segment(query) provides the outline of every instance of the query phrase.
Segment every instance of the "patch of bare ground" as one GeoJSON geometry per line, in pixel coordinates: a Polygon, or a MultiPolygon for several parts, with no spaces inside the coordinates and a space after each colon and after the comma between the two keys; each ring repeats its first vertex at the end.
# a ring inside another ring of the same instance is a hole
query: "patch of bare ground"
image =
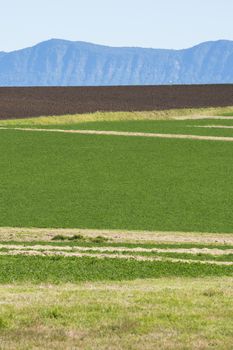
{"type": "Polygon", "coordinates": [[[68,237],[72,235],[82,235],[88,238],[95,238],[99,236],[105,237],[113,242],[150,243],[188,243],[211,244],[233,244],[233,234],[215,233],[184,232],[150,231],[138,231],[116,230],[86,229],[42,228],[24,228],[0,227],[0,241],[51,241],[54,236],[61,235],[68,237]]]}
{"type": "Polygon", "coordinates": [[[10,119],[57,115],[74,114],[91,113],[99,111],[111,112],[128,111],[146,111],[199,108],[214,107],[224,107],[233,105],[233,84],[228,84],[222,85],[220,84],[214,85],[191,85],[147,86],[125,86],[91,87],[0,87],[0,119],[10,119]]]}

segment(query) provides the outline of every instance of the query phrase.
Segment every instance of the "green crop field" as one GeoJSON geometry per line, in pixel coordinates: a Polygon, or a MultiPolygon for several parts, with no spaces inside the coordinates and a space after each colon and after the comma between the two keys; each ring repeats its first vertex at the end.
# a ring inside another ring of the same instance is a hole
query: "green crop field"
{"type": "Polygon", "coordinates": [[[108,113],[0,121],[0,349],[84,349],[144,350],[198,349],[231,350],[233,335],[232,314],[233,250],[233,107],[228,108],[134,113],[108,113]],[[91,130],[100,134],[89,134],[91,130]]]}
{"type": "MultiPolygon", "coordinates": [[[[233,142],[197,140],[182,139],[184,140],[104,135],[84,135],[60,133],[33,132],[13,130],[0,130],[0,161],[1,165],[0,182],[0,214],[1,226],[32,227],[55,227],[142,230],[215,232],[233,232],[233,164],[232,160],[233,142]]],[[[97,128],[97,122],[83,125],[87,129],[119,130],[167,133],[182,133],[179,123],[191,124],[195,121],[176,121],[142,121],[100,122],[97,128]]],[[[208,136],[213,129],[190,128],[186,126],[185,133],[193,133],[196,129],[199,136],[199,129],[208,136]]],[[[222,137],[233,135],[233,129],[219,129],[222,137]]],[[[222,120],[221,123],[233,124],[233,120],[222,120]]]]}

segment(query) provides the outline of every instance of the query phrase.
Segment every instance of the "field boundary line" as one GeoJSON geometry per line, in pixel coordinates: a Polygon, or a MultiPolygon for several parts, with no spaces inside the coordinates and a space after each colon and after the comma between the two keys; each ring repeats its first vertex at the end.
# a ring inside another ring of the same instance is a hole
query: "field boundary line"
{"type": "Polygon", "coordinates": [[[66,133],[86,135],[104,135],[115,136],[138,137],[155,138],[176,139],[180,139],[201,140],[216,141],[233,142],[233,137],[229,137],[207,136],[199,135],[177,134],[167,134],[153,133],[133,132],[113,131],[91,130],[74,130],[52,129],[29,128],[14,128],[0,127],[0,130],[10,130],[19,131],[42,132],[49,132],[66,133]]]}

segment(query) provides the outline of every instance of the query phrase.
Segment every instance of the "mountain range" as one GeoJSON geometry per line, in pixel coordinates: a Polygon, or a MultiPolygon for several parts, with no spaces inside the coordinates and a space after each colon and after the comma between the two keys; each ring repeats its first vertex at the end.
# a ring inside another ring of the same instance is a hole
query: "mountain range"
{"type": "Polygon", "coordinates": [[[31,47],[11,52],[0,52],[0,86],[92,86],[125,85],[158,85],[181,84],[206,84],[233,83],[233,41],[222,40],[202,43],[191,48],[179,50],[157,49],[119,47],[111,47],[82,42],[75,42],[57,39],[51,39],[31,47]]]}

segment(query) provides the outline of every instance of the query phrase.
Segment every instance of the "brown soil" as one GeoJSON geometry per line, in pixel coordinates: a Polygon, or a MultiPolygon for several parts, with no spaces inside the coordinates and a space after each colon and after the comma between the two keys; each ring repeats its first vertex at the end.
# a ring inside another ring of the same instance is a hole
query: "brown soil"
{"type": "Polygon", "coordinates": [[[0,119],[24,118],[29,117],[85,113],[89,113],[99,111],[143,111],[162,110],[178,108],[221,107],[229,106],[233,105],[233,84],[227,85],[196,85],[164,86],[132,86],[110,87],[58,87],[0,88],[0,119]]]}

